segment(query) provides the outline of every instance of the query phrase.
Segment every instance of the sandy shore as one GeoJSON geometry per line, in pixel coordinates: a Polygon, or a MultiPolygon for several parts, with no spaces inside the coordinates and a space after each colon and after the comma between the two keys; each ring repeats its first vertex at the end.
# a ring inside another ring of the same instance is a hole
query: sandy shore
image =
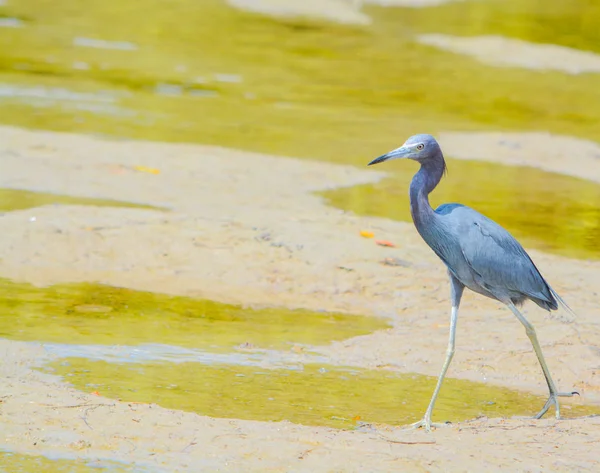
{"type": "Polygon", "coordinates": [[[423,8],[438,6],[451,1],[461,1],[459,0],[304,0],[300,3],[296,0],[227,0],[231,6],[252,12],[284,18],[295,17],[317,18],[340,23],[360,25],[371,24],[371,18],[361,11],[363,5],[372,4],[387,7],[423,8]]]}
{"type": "MultiPolygon", "coordinates": [[[[6,213],[0,217],[0,276],[40,284],[81,281],[96,281],[125,287],[210,298],[226,302],[333,310],[390,317],[394,328],[314,349],[335,364],[372,367],[384,364],[398,371],[437,375],[443,359],[447,335],[448,287],[444,268],[417,235],[411,224],[356,216],[325,206],[312,191],[378,181],[384,173],[323,163],[268,156],[207,146],[104,140],[91,137],[0,127],[0,186],[128,201],[170,208],[169,212],[136,209],[50,206],[6,213]],[[361,229],[374,230],[379,238],[395,241],[397,248],[383,248],[358,235],[361,229]],[[394,256],[407,262],[407,267],[382,266],[380,260],[394,256]],[[159,174],[135,171],[135,165],[161,169],[159,174]]],[[[457,464],[453,471],[476,470],[483,460],[490,471],[512,469],[535,471],[594,469],[600,460],[591,445],[600,440],[600,418],[565,421],[479,420],[428,434],[388,429],[346,432],[288,424],[215,419],[146,405],[130,405],[77,392],[56,378],[30,370],[48,357],[42,346],[2,340],[4,378],[1,409],[3,446],[22,453],[58,453],[85,458],[113,458],[158,466],[168,470],[189,471],[190,465],[214,471],[292,471],[447,471],[447,457],[457,464]]],[[[524,310],[536,327],[554,377],[562,390],[578,389],[585,403],[600,403],[600,308],[598,301],[600,262],[578,261],[532,251],[532,256],[546,277],[579,315],[575,323],[565,324],[530,305],[524,310]]],[[[545,384],[523,328],[505,308],[474,294],[466,294],[460,315],[457,352],[449,376],[545,393],[545,384]]],[[[598,163],[590,142],[574,140],[553,158],[557,164],[563,156],[586,177],[598,176],[598,163]]],[[[486,159],[547,168],[546,153],[524,153],[511,162],[502,147],[490,146],[486,159]]],[[[535,135],[518,136],[526,151],[536,146],[535,135]]]]}
{"type": "Polygon", "coordinates": [[[500,67],[517,67],[534,70],[554,70],[576,75],[583,73],[600,73],[600,55],[589,51],[584,51],[559,45],[534,43],[517,39],[493,35],[483,36],[463,37],[440,34],[425,34],[417,36],[418,42],[456,53],[470,56],[485,64],[500,67]]]}
{"type": "Polygon", "coordinates": [[[248,11],[278,17],[298,17],[317,18],[340,23],[362,25],[371,23],[371,18],[360,11],[360,0],[305,0],[301,2],[293,0],[228,0],[228,3],[233,6],[248,11]]]}
{"type": "Polygon", "coordinates": [[[596,142],[566,136],[556,135],[545,132],[445,132],[440,134],[439,139],[441,145],[448,155],[458,159],[489,161],[512,166],[528,166],[540,168],[546,171],[580,178],[600,183],[600,146],[596,142]]]}

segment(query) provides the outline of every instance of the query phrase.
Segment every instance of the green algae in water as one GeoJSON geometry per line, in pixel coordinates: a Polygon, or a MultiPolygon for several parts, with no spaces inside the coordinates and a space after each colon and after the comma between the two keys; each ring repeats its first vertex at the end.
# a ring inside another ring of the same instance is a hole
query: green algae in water
{"type": "MultiPolygon", "coordinates": [[[[576,258],[600,259],[600,185],[585,180],[525,167],[510,167],[494,164],[448,159],[448,173],[430,197],[433,208],[442,203],[457,202],[470,206],[496,221],[511,232],[523,245],[576,258]]],[[[329,204],[362,215],[369,215],[407,221],[411,220],[408,196],[408,188],[416,167],[406,162],[391,164],[393,176],[378,183],[338,189],[321,193],[329,204]]]]}
{"type": "Polygon", "coordinates": [[[0,212],[20,210],[55,204],[62,205],[83,205],[107,207],[120,207],[159,210],[165,210],[160,208],[141,204],[105,199],[80,197],[17,189],[0,188],[0,212]]]}
{"type": "MultiPolygon", "coordinates": [[[[418,375],[399,374],[385,370],[366,370],[309,364],[305,365],[303,370],[272,370],[246,366],[188,363],[119,364],[76,358],[69,358],[53,363],[44,369],[60,375],[81,391],[98,391],[102,396],[129,401],[156,403],[163,407],[195,412],[215,417],[270,421],[288,420],[295,423],[346,428],[356,427],[358,416],[361,421],[396,425],[417,421],[424,413],[435,385],[435,378],[418,375]]],[[[446,379],[434,412],[434,420],[455,422],[483,415],[491,417],[536,414],[544,404],[545,398],[504,388],[454,379],[446,379]]],[[[579,406],[569,401],[562,403],[565,418],[600,412],[600,407],[579,406]]]]}
{"type": "Polygon", "coordinates": [[[41,287],[0,279],[0,337],[26,341],[39,341],[78,344],[131,345],[155,343],[216,351],[228,351],[241,344],[247,343],[262,348],[289,348],[293,344],[305,344],[318,345],[370,333],[390,326],[387,321],[376,317],[276,308],[254,309],[185,297],[170,296],[96,284],[70,284],[41,287]]]}
{"type": "Polygon", "coordinates": [[[109,461],[97,461],[93,462],[81,460],[52,459],[41,456],[26,455],[0,451],[0,471],[8,473],[90,473],[101,471],[108,473],[123,473],[127,472],[136,473],[140,473],[150,471],[142,468],[109,461]]]}
{"type": "MultiPolygon", "coordinates": [[[[195,142],[364,166],[375,150],[388,149],[390,140],[399,143],[412,133],[448,130],[542,130],[600,141],[600,90],[596,74],[569,75],[512,68],[492,68],[469,58],[415,43],[414,36],[421,33],[498,34],[598,51],[600,10],[594,2],[581,0],[454,2],[426,9],[366,8],[375,21],[370,26],[354,27],[300,19],[276,19],[234,10],[221,0],[168,0],[76,1],[25,0],[0,7],[0,14],[22,19],[24,28],[0,28],[0,82],[14,91],[1,97],[0,122],[36,128],[98,133],[144,139],[195,142]],[[127,42],[128,49],[80,47],[77,38],[127,42]],[[82,100],[59,100],[55,90],[86,94],[82,100]],[[94,100],[115,108],[102,110],[94,100]]],[[[558,209],[588,198],[591,194],[567,184],[569,196],[557,191],[549,197],[556,206],[548,208],[548,187],[540,184],[543,173],[538,173],[532,184],[521,179],[487,179],[486,197],[476,208],[508,227],[532,246],[574,256],[594,257],[588,249],[598,226],[597,211],[585,205],[576,210],[578,219],[566,224],[558,209]],[[514,201],[525,189],[540,218],[513,218],[507,205],[495,211],[498,202],[514,201]],[[573,239],[569,233],[573,226],[580,227],[573,239]]],[[[471,172],[460,170],[446,183],[455,195],[473,183],[471,172]]],[[[478,173],[493,176],[499,167],[479,165],[478,173]]],[[[597,197],[590,205],[596,209],[600,207],[597,197]]]]}

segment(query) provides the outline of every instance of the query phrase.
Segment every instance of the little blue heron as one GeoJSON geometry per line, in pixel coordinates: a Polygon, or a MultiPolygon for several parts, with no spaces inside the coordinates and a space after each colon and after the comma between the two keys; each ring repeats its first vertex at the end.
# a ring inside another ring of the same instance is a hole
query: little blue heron
{"type": "Polygon", "coordinates": [[[371,165],[394,159],[405,158],[417,161],[421,167],[412,179],[409,190],[411,213],[416,228],[420,235],[447,267],[450,281],[452,307],[451,312],[449,341],[445,360],[432,397],[423,419],[411,425],[431,430],[432,424],[431,419],[434,405],[455,350],[455,336],[459,305],[465,286],[475,292],[504,303],[524,326],[541,366],[549,391],[549,397],[542,410],[534,417],[540,419],[553,404],[556,410],[556,419],[561,418],[558,397],[572,397],[576,392],[558,392],[543,356],[534,328],[516,307],[528,299],[547,310],[557,310],[559,301],[567,310],[571,310],[545,280],[525,250],[511,234],[495,222],[470,208],[456,203],[444,204],[433,210],[429,202],[428,196],[438,184],[446,170],[446,165],[440,146],[431,135],[420,134],[411,137],[400,147],[371,161],[371,165]]]}

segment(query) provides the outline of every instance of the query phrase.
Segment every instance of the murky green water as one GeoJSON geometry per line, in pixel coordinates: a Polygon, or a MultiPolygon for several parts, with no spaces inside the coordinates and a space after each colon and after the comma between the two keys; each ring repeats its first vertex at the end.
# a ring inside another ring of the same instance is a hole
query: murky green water
{"type": "Polygon", "coordinates": [[[0,473],[95,473],[101,472],[112,473],[123,473],[127,472],[136,473],[150,472],[151,470],[110,461],[92,461],[57,459],[52,459],[41,456],[25,455],[8,452],[0,452],[0,473]]]}
{"type": "Polygon", "coordinates": [[[28,341],[39,341],[78,344],[132,345],[155,343],[214,351],[231,351],[234,347],[243,344],[260,348],[288,349],[295,345],[318,345],[369,333],[389,326],[387,321],[374,317],[274,308],[252,309],[205,300],[163,295],[95,284],[66,284],[41,288],[0,278],[0,337],[28,341]]]}
{"type": "Polygon", "coordinates": [[[62,205],[82,205],[136,208],[159,210],[165,210],[152,206],[127,202],[105,199],[79,197],[17,189],[8,189],[0,188],[0,212],[20,210],[42,206],[55,204],[62,205]]]}
{"type": "MultiPolygon", "coordinates": [[[[303,370],[272,370],[246,366],[187,363],[118,364],[79,358],[70,358],[53,364],[47,370],[65,377],[67,381],[83,391],[98,391],[101,395],[126,401],[152,402],[168,408],[197,412],[201,414],[218,417],[273,421],[285,420],[306,425],[323,425],[341,428],[352,428],[359,422],[372,422],[396,425],[415,421],[423,415],[435,385],[435,378],[415,375],[402,375],[384,370],[362,370],[307,364],[303,370]]],[[[446,379],[434,415],[434,420],[455,422],[485,415],[492,417],[536,414],[544,404],[545,398],[503,388],[454,379],[446,379]]],[[[563,402],[565,418],[600,413],[600,407],[574,405],[575,401],[563,402]]]]}
{"type": "MultiPolygon", "coordinates": [[[[452,34],[500,34],[532,41],[555,43],[599,52],[599,3],[589,0],[510,0],[466,1],[425,9],[366,9],[374,19],[372,26],[352,27],[305,20],[278,20],[234,10],[221,0],[168,0],[76,1],[23,0],[0,6],[0,14],[20,21],[20,27],[0,28],[0,122],[30,127],[98,133],[163,140],[199,142],[363,166],[373,156],[401,143],[410,133],[449,130],[546,130],[600,141],[600,91],[597,74],[570,75],[485,66],[471,59],[414,43],[414,34],[436,32],[452,34]]],[[[450,162],[452,179],[445,182],[443,192],[465,203],[477,202],[477,209],[498,221],[533,246],[574,256],[599,258],[593,243],[598,231],[600,202],[596,188],[531,170],[501,170],[495,165],[450,162]],[[515,202],[528,201],[527,212],[515,217],[515,202]],[[541,184],[549,178],[555,185],[541,184]]],[[[391,191],[385,184],[372,191],[356,190],[348,200],[338,196],[333,200],[343,207],[365,212],[366,207],[373,209],[373,195],[391,191]]],[[[397,202],[398,210],[383,212],[406,218],[405,202],[397,202]]],[[[397,179],[405,170],[392,170],[397,179]]]]}

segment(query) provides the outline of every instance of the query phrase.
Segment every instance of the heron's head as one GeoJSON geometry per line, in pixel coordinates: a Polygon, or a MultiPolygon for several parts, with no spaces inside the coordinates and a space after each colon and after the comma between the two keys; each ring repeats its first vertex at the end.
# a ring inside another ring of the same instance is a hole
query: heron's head
{"type": "Polygon", "coordinates": [[[428,159],[440,156],[441,150],[439,145],[433,136],[426,134],[420,134],[409,137],[402,146],[391,151],[371,161],[368,165],[373,165],[389,160],[405,158],[423,162],[428,159]]]}

